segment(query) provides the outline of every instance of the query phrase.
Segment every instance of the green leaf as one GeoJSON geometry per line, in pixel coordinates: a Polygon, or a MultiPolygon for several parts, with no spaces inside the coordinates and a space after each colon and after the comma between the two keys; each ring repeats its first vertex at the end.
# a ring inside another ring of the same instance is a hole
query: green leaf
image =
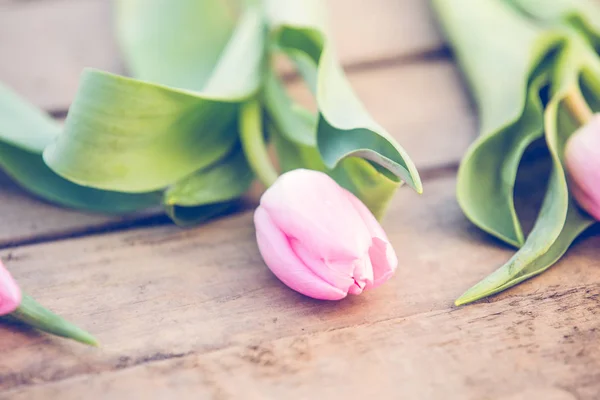
{"type": "MultiPolygon", "coordinates": [[[[162,63],[162,56],[155,54],[154,44],[155,28],[152,24],[155,18],[138,18],[144,16],[148,8],[148,1],[133,1],[118,8],[127,11],[119,18],[120,27],[131,23],[137,28],[121,29],[122,41],[144,47],[131,55],[142,75],[170,83],[183,69],[196,67],[201,71],[208,68],[212,71],[199,93],[188,89],[198,89],[195,82],[174,82],[189,85],[180,89],[88,69],[82,77],[80,89],[70,109],[63,134],[43,152],[45,161],[56,173],[80,185],[124,192],[140,193],[161,190],[186,177],[213,164],[227,155],[237,142],[236,120],[240,103],[257,91],[260,85],[264,46],[264,36],[261,12],[255,7],[247,8],[224,49],[219,47],[220,57],[216,63],[212,57],[203,58],[189,55],[193,60],[182,57],[162,63]],[[150,53],[161,57],[154,62],[159,65],[144,71],[142,66],[150,62],[148,58],[150,53]]],[[[198,20],[188,17],[187,13],[197,10],[190,1],[184,2],[188,5],[186,13],[183,8],[172,16],[172,2],[155,0],[153,13],[167,15],[159,30],[185,31],[190,40],[195,40],[203,33],[198,20]]],[[[166,43],[158,44],[158,50],[168,45],[166,43]]],[[[214,1],[202,3],[214,5],[214,1]]],[[[182,49],[190,50],[182,43],[182,49]]]]}
{"type": "Polygon", "coordinates": [[[87,332],[67,321],[43,307],[28,295],[24,294],[20,305],[16,311],[9,315],[9,317],[15,319],[42,331],[58,336],[70,339],[93,346],[98,346],[97,340],[87,332]]]}
{"type": "Polygon", "coordinates": [[[304,146],[316,148],[317,118],[315,115],[294,102],[290,98],[287,94],[281,80],[271,71],[266,74],[263,92],[264,105],[273,121],[277,126],[278,132],[284,135],[286,139],[294,143],[304,146]]]}
{"type": "Polygon", "coordinates": [[[150,207],[159,204],[161,198],[155,193],[150,193],[139,195],[111,192],[88,188],[77,185],[62,178],[49,169],[42,159],[41,152],[56,136],[62,127],[47,115],[4,86],[0,85],[0,168],[22,187],[30,192],[47,201],[64,206],[90,211],[109,213],[126,213],[150,207]]]}
{"type": "MultiPolygon", "coordinates": [[[[149,207],[159,203],[160,197],[154,193],[138,195],[110,192],[79,186],[64,179],[53,172],[44,164],[41,154],[42,149],[53,140],[60,130],[60,126],[47,115],[4,86],[0,85],[0,167],[22,187],[43,199],[63,206],[107,213],[125,213],[149,207]]],[[[24,295],[21,304],[11,317],[46,332],[76,340],[91,345],[98,345],[91,335],[39,305],[31,297],[24,295]]]]}
{"type": "Polygon", "coordinates": [[[273,127],[270,132],[279,156],[281,168],[284,172],[300,168],[306,168],[328,173],[334,179],[343,187],[355,194],[371,211],[376,218],[381,220],[393,195],[398,187],[398,183],[389,179],[367,161],[359,158],[348,158],[343,160],[332,170],[325,166],[316,147],[307,146],[290,141],[273,127]]]}
{"type": "Polygon", "coordinates": [[[577,29],[586,34],[596,47],[600,46],[600,6],[596,0],[554,0],[550,1],[544,0],[508,0],[514,5],[524,12],[528,16],[546,24],[564,25],[565,24],[577,29]]]}
{"type": "Polygon", "coordinates": [[[124,214],[159,205],[161,198],[160,193],[153,192],[141,194],[130,194],[101,190],[79,186],[62,178],[49,169],[43,161],[41,155],[28,152],[15,147],[0,143],[0,166],[12,179],[29,192],[49,202],[63,206],[80,210],[112,214],[124,214]]]}
{"type": "Polygon", "coordinates": [[[388,177],[366,160],[356,157],[345,158],[332,169],[325,165],[316,144],[316,136],[317,116],[291,101],[279,79],[270,73],[266,79],[265,90],[265,105],[272,119],[272,124],[269,131],[279,157],[280,167],[284,172],[300,168],[306,168],[326,172],[342,186],[357,196],[371,211],[379,219],[383,218],[388,204],[399,185],[397,181],[388,177]]]}
{"type": "MultiPolygon", "coordinates": [[[[317,147],[324,163],[329,169],[333,169],[344,159],[354,157],[365,159],[381,166],[395,176],[405,181],[418,192],[422,192],[422,185],[415,166],[403,148],[381,127],[374,121],[357,98],[336,59],[330,40],[326,35],[322,3],[317,0],[297,0],[285,2],[274,0],[268,0],[265,4],[271,32],[270,42],[275,49],[284,53],[291,58],[315,94],[319,113],[317,127],[317,147]]],[[[295,134],[286,129],[288,137],[295,134]]],[[[299,144],[308,144],[299,140],[299,144]]]]}
{"type": "Polygon", "coordinates": [[[160,190],[196,171],[216,162],[231,150],[237,138],[234,121],[237,111],[237,104],[203,99],[193,94],[89,69],[84,73],[78,93],[70,109],[63,134],[44,151],[44,159],[53,170],[65,178],[82,185],[108,190],[137,193],[160,190]]]}
{"type": "Polygon", "coordinates": [[[513,194],[518,165],[527,146],[542,134],[542,106],[539,97],[539,90],[546,80],[541,70],[544,59],[564,40],[562,35],[545,30],[535,25],[507,2],[495,0],[434,0],[433,4],[478,105],[480,120],[480,136],[471,147],[461,163],[458,175],[457,199],[466,216],[476,225],[485,231],[514,246],[520,247],[524,241],[521,225],[514,207],[513,194]]]}
{"type": "Polygon", "coordinates": [[[202,222],[225,211],[235,204],[235,200],[240,197],[249,189],[254,177],[239,144],[227,158],[214,164],[187,177],[167,189],[164,194],[164,203],[168,214],[179,226],[186,226],[202,222]]]}
{"type": "Polygon", "coordinates": [[[567,98],[575,90],[579,90],[580,74],[583,69],[600,83],[600,63],[590,49],[573,35],[557,60],[553,80],[553,95],[545,111],[545,122],[546,140],[552,159],[553,167],[544,202],[535,225],[522,248],[503,266],[469,290],[456,301],[456,305],[462,305],[502,291],[544,271],[560,259],[575,239],[586,229],[595,222],[580,210],[570,196],[562,158],[566,141],[578,126],[577,121],[570,114],[566,105],[567,98]]]}
{"type": "Polygon", "coordinates": [[[514,191],[519,165],[527,147],[543,135],[543,107],[540,97],[540,90],[548,81],[548,74],[542,73],[533,80],[530,86],[523,114],[514,124],[493,134],[481,137],[472,145],[462,161],[458,174],[457,191],[458,201],[467,217],[483,230],[519,248],[524,242],[523,232],[514,204],[514,191]]]}
{"type": "Polygon", "coordinates": [[[201,0],[114,0],[115,14],[116,34],[125,62],[133,76],[144,81],[157,83],[172,87],[202,92],[213,74],[214,69],[230,39],[243,12],[243,1],[201,0]]]}
{"type": "Polygon", "coordinates": [[[41,153],[46,146],[59,134],[61,126],[49,116],[22,98],[5,86],[0,83],[0,138],[4,143],[14,147],[34,153],[41,153]]]}

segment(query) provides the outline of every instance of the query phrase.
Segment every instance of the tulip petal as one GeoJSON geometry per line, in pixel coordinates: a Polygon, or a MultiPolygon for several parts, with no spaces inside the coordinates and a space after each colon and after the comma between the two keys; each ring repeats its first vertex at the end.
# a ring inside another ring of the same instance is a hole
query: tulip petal
{"type": "Polygon", "coordinates": [[[346,297],[347,293],[333,286],[316,275],[305,265],[301,261],[294,252],[290,244],[289,240],[273,221],[268,212],[260,205],[255,211],[254,218],[259,249],[267,266],[282,282],[295,291],[310,297],[323,300],[338,300],[346,297]]]}
{"type": "Polygon", "coordinates": [[[573,184],[571,188],[572,195],[577,199],[577,203],[596,220],[600,221],[600,200],[596,200],[577,184],[573,184]]]}
{"type": "Polygon", "coordinates": [[[565,153],[566,155],[566,165],[570,175],[571,181],[571,190],[580,205],[597,220],[600,220],[600,115],[596,115],[592,120],[573,135],[568,142],[565,153]]]}
{"type": "Polygon", "coordinates": [[[302,243],[305,249],[311,252],[315,258],[331,260],[352,262],[366,254],[371,243],[370,235],[363,221],[348,200],[344,190],[332,179],[324,173],[305,169],[296,169],[282,175],[265,193],[261,199],[261,205],[268,213],[277,227],[283,231],[287,237],[293,237],[302,243]]]}
{"type": "Polygon", "coordinates": [[[20,289],[10,274],[0,261],[0,316],[9,314],[16,310],[21,302],[22,295],[20,289]]]}
{"type": "Polygon", "coordinates": [[[372,266],[373,274],[373,279],[371,284],[367,283],[367,289],[374,288],[380,285],[389,279],[394,273],[397,268],[398,260],[395,252],[392,246],[389,242],[387,235],[379,223],[370,211],[358,198],[348,191],[345,191],[347,197],[366,225],[372,238],[372,244],[369,250],[369,255],[372,266]]]}
{"type": "Polygon", "coordinates": [[[354,266],[352,262],[347,261],[337,262],[327,261],[316,257],[296,239],[292,238],[289,242],[292,250],[304,265],[311,270],[314,274],[335,287],[346,290],[354,285],[353,272],[354,266]]]}
{"type": "Polygon", "coordinates": [[[353,280],[354,284],[350,287],[349,292],[354,295],[361,294],[363,290],[369,287],[372,287],[374,280],[374,273],[371,261],[369,255],[365,253],[365,256],[360,260],[356,260],[354,263],[353,280]]]}

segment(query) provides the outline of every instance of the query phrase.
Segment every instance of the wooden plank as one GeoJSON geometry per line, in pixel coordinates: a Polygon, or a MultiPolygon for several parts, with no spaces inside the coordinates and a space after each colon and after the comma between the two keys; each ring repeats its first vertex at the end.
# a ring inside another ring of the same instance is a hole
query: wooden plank
{"type": "MultiPolygon", "coordinates": [[[[430,181],[422,198],[405,189],[394,199],[385,227],[400,257],[400,269],[395,278],[376,291],[335,304],[309,300],[285,288],[265,269],[256,248],[250,212],[186,231],[168,226],[24,247],[0,253],[23,286],[46,305],[95,332],[104,345],[99,351],[29,332],[0,327],[0,390],[21,390],[24,397],[45,393],[46,387],[27,388],[85,375],[109,373],[164,359],[187,359],[185,355],[197,355],[218,370],[220,357],[209,354],[226,348],[224,359],[242,350],[251,353],[258,342],[285,349],[287,337],[314,342],[317,349],[332,340],[329,332],[357,326],[355,337],[339,343],[344,347],[316,350],[306,375],[281,377],[283,385],[259,375],[270,370],[261,366],[261,346],[247,368],[235,372],[241,389],[266,390],[275,395],[307,379],[305,386],[314,389],[324,382],[314,376],[330,373],[333,386],[353,379],[335,370],[343,357],[356,350],[349,363],[371,365],[380,358],[367,380],[371,388],[385,371],[398,371],[395,380],[415,389],[410,383],[420,375],[427,389],[435,378],[439,390],[458,388],[460,383],[468,384],[470,374],[487,364],[501,381],[509,380],[518,365],[528,365],[528,359],[514,359],[523,344],[536,349],[536,359],[547,356],[554,361],[542,377],[556,371],[560,377],[572,367],[558,368],[560,349],[550,354],[547,350],[567,328],[561,321],[568,321],[585,329],[585,336],[573,338],[575,347],[586,345],[582,338],[593,337],[591,312],[596,310],[599,282],[600,236],[584,239],[565,261],[545,274],[496,298],[497,304],[487,307],[484,303],[444,318],[444,313],[460,293],[506,260],[512,252],[486,237],[466,222],[454,200],[454,177],[430,181]],[[428,350],[435,337],[423,335],[425,328],[440,333],[439,337],[457,345],[446,347],[452,356],[445,357],[443,348],[428,350]],[[536,312],[531,325],[508,324],[522,313],[536,312]],[[529,327],[540,330],[540,336],[526,337],[529,327]],[[448,388],[441,379],[446,370],[451,373],[448,388]],[[401,325],[403,319],[420,321],[414,325],[401,325]],[[494,320],[495,313],[507,313],[506,319],[494,320]],[[367,337],[376,338],[371,350],[365,341],[367,337]],[[330,364],[327,356],[342,351],[330,364]],[[576,300],[562,303],[560,297],[568,296],[576,300]],[[419,356],[434,363],[429,369],[419,356]],[[540,312],[533,310],[534,303],[540,303],[540,312]],[[554,316],[549,312],[561,308],[561,313],[554,316]],[[459,359],[475,363],[462,365],[459,359]],[[436,373],[425,377],[426,370],[436,373]],[[532,343],[540,341],[537,349],[532,343]]],[[[140,382],[147,370],[142,368],[139,376],[127,374],[88,379],[87,383],[115,389],[121,396],[125,379],[140,382]]],[[[80,395],[77,380],[51,387],[68,397],[80,395]]],[[[493,374],[481,371],[475,387],[490,385],[493,374]]],[[[223,381],[231,374],[223,372],[215,379],[223,381]]],[[[166,384],[179,378],[166,374],[166,384]]],[[[210,384],[195,382],[208,391],[210,384]]],[[[203,368],[191,370],[203,376],[203,368]]],[[[368,372],[356,367],[362,377],[368,372]]],[[[185,367],[182,376],[191,374],[185,367]]],[[[592,358],[599,355],[590,349],[592,358]]]]}
{"type": "Polygon", "coordinates": [[[128,215],[116,216],[88,213],[62,208],[35,198],[22,190],[5,175],[0,173],[0,214],[2,218],[2,224],[0,224],[0,247],[11,246],[15,244],[100,231],[113,228],[128,226],[139,221],[160,222],[160,210],[149,210],[128,215]]]}
{"type": "Polygon", "coordinates": [[[110,1],[100,0],[73,1],[65,0],[47,0],[41,1],[0,4],[0,53],[4,61],[0,65],[0,80],[37,105],[48,110],[59,110],[66,109],[74,96],[78,86],[79,76],[84,67],[93,67],[114,72],[122,69],[116,46],[112,38],[110,1]]]}
{"type": "MultiPolygon", "coordinates": [[[[110,2],[105,0],[46,0],[21,2],[0,2],[0,52],[3,60],[10,60],[0,64],[0,79],[39,106],[49,110],[65,110],[75,95],[81,70],[85,67],[93,67],[114,72],[123,70],[112,35],[110,2]]],[[[368,2],[357,0],[330,0],[330,11],[333,28],[333,34],[339,49],[339,56],[344,64],[358,64],[410,54],[426,52],[441,47],[441,38],[432,22],[427,3],[420,0],[376,0],[368,2]]]]}
{"type": "MultiPolygon", "coordinates": [[[[475,134],[475,120],[467,97],[462,87],[456,70],[450,61],[442,61],[394,66],[370,70],[353,71],[349,75],[351,82],[375,118],[392,133],[411,155],[419,168],[428,169],[457,163],[475,134]]],[[[0,179],[0,213],[3,217],[3,222],[0,226],[0,246],[58,236],[65,236],[119,226],[157,213],[146,213],[119,218],[81,213],[52,206],[30,196],[14,185],[5,177],[0,179]]],[[[291,93],[305,103],[309,97],[298,83],[293,83],[291,93]]]]}
{"type": "Polygon", "coordinates": [[[419,0],[329,0],[329,16],[333,30],[333,35],[340,59],[344,65],[351,65],[372,62],[405,56],[415,55],[440,50],[443,45],[443,39],[437,27],[427,1],[419,0]]]}
{"type": "Polygon", "coordinates": [[[531,399],[558,400],[595,400],[600,392],[600,352],[597,345],[600,335],[600,323],[597,316],[600,311],[600,286],[597,282],[572,289],[549,291],[456,310],[452,309],[421,314],[407,318],[390,318],[376,323],[264,341],[257,339],[244,345],[152,363],[144,363],[133,368],[77,377],[70,380],[20,389],[6,394],[7,399],[35,399],[60,398],[64,400],[86,398],[126,399],[130,398],[159,399],[169,398],[188,399],[208,398],[217,399],[340,399],[344,398],[477,400],[484,399],[524,400],[531,399]]]}

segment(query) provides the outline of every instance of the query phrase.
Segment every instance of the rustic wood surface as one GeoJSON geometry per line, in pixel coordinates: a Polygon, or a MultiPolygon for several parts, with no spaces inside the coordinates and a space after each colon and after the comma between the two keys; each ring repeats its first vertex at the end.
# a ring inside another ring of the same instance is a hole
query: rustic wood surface
{"type": "MultiPolygon", "coordinates": [[[[89,215],[61,209],[29,197],[6,178],[0,176],[0,255],[24,288],[49,307],[94,332],[103,344],[98,350],[42,335],[21,326],[0,325],[0,399],[162,398],[253,399],[365,398],[398,399],[600,399],[600,234],[593,230],[576,244],[566,257],[544,275],[479,304],[456,309],[451,303],[464,290],[503,263],[513,251],[478,231],[466,221],[454,199],[456,164],[476,132],[476,118],[469,99],[423,0],[328,0],[339,51],[352,83],[369,110],[409,151],[423,173],[426,194],[419,196],[404,188],[395,197],[384,225],[400,257],[400,270],[392,280],[376,291],[335,303],[312,301],[285,288],[263,265],[255,243],[251,210],[246,209],[196,228],[184,230],[174,227],[157,211],[117,218],[89,215]]],[[[0,64],[0,78],[35,103],[61,117],[76,89],[79,72],[85,65],[121,72],[118,52],[111,38],[109,1],[103,0],[0,0],[0,52],[5,62],[0,64]]],[[[293,80],[289,89],[305,102],[307,93],[293,80]]]]}

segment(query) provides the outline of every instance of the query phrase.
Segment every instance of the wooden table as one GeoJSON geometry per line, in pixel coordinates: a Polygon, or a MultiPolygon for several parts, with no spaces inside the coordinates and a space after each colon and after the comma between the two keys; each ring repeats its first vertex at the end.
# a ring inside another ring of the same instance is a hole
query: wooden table
{"type": "MultiPolygon", "coordinates": [[[[287,289],[263,265],[255,243],[251,210],[242,211],[196,228],[181,230],[157,212],[114,218],[63,210],[34,199],[2,177],[0,196],[0,255],[24,288],[49,307],[95,333],[103,344],[98,350],[23,329],[0,325],[0,399],[166,398],[259,399],[600,399],[600,237],[597,230],[578,242],[565,259],[543,275],[482,303],[457,309],[452,303],[459,294],[507,260],[513,251],[481,233],[467,222],[454,200],[455,176],[459,159],[476,134],[476,114],[424,0],[329,0],[338,50],[352,82],[368,109],[409,151],[424,176],[425,193],[421,198],[408,189],[399,190],[384,224],[400,257],[400,270],[390,282],[374,292],[335,303],[314,302],[287,289]]],[[[0,0],[0,79],[58,118],[63,117],[76,89],[80,70],[86,65],[118,72],[122,69],[112,37],[108,0],[0,0]]],[[[302,98],[301,86],[291,80],[290,87],[302,98]]]]}

